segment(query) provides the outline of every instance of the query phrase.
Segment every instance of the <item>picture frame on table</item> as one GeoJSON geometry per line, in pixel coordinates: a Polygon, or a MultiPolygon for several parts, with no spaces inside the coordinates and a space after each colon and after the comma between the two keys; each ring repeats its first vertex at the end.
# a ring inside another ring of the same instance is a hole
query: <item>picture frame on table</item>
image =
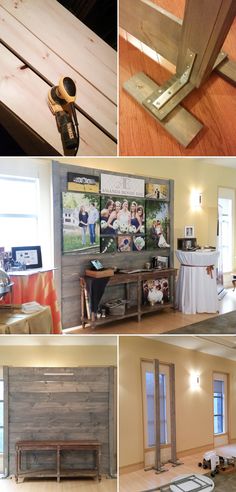
{"type": "Polygon", "coordinates": [[[23,265],[25,265],[26,269],[37,269],[42,268],[42,261],[41,246],[21,246],[17,247],[12,247],[11,252],[12,250],[12,257],[14,261],[19,263],[23,265]]]}
{"type": "Polygon", "coordinates": [[[195,237],[194,232],[195,232],[194,230],[194,226],[192,225],[186,225],[184,229],[184,237],[187,238],[193,238],[195,237]]]}

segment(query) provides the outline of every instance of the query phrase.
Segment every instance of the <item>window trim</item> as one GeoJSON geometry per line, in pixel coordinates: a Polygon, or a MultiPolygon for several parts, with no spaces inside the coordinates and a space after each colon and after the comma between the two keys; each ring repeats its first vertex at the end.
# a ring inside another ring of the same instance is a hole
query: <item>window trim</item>
{"type": "MultiPolygon", "coordinates": [[[[148,452],[155,449],[155,444],[152,446],[148,446],[148,422],[147,415],[146,394],[145,390],[146,388],[146,384],[145,375],[147,371],[147,364],[152,366],[154,371],[154,362],[151,358],[150,360],[146,359],[141,359],[141,385],[142,395],[143,425],[144,452],[148,452]]],[[[165,374],[166,378],[166,410],[167,420],[166,418],[167,425],[166,432],[167,438],[167,442],[160,445],[161,449],[168,448],[171,446],[171,427],[170,404],[170,381],[169,372],[170,368],[168,363],[160,362],[160,374],[165,374]]]]}

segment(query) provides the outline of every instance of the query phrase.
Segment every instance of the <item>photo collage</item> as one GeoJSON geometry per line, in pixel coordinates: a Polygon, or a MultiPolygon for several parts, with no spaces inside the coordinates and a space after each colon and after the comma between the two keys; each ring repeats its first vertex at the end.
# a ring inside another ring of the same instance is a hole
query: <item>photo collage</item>
{"type": "Polygon", "coordinates": [[[0,0],[0,492],[236,492],[236,0],[0,0]]]}

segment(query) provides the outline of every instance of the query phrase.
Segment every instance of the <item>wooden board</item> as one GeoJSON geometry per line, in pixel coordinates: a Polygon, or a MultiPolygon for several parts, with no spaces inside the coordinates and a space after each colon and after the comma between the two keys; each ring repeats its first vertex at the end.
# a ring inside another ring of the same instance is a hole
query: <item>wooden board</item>
{"type": "MultiPolygon", "coordinates": [[[[157,120],[159,124],[182,145],[186,147],[189,145],[202,129],[203,125],[179,104],[166,118],[161,121],[157,120]]],[[[153,92],[157,90],[159,86],[143,73],[138,73],[130,79],[124,83],[124,88],[135,101],[141,105],[153,92]]],[[[142,107],[147,111],[149,115],[156,119],[154,114],[146,107],[142,107]]],[[[184,89],[188,90],[188,86],[185,86],[184,89]]],[[[190,91],[192,91],[192,87],[191,85],[190,91]]]]}
{"type": "Polygon", "coordinates": [[[117,85],[116,54],[114,50],[89,29],[66,9],[59,4],[56,0],[43,0],[43,9],[41,0],[22,1],[20,0],[0,0],[0,5],[3,7],[19,21],[40,40],[93,85],[103,94],[112,101],[116,103],[117,93],[117,85]]]}
{"type": "Polygon", "coordinates": [[[177,62],[179,42],[180,42],[182,24],[181,20],[169,13],[152,2],[148,0],[120,0],[120,27],[128,32],[174,64],[177,62]]]}
{"type": "MultiPolygon", "coordinates": [[[[58,153],[63,155],[63,152],[60,135],[57,129],[55,118],[51,113],[47,104],[47,96],[50,86],[40,78],[29,68],[21,70],[22,62],[0,43],[0,56],[1,60],[0,71],[0,80],[1,102],[4,105],[15,115],[15,120],[22,119],[27,126],[54,149],[54,155],[58,153]]],[[[81,140],[78,155],[116,155],[116,144],[107,136],[86,118],[80,113],[78,113],[78,119],[80,126],[81,140]]]]}
{"type": "Polygon", "coordinates": [[[89,277],[98,278],[110,277],[114,275],[114,270],[110,268],[111,269],[105,269],[101,271],[91,270],[85,270],[85,275],[89,277]]]}
{"type": "Polygon", "coordinates": [[[195,0],[186,0],[185,12],[184,17],[183,24],[179,46],[179,52],[176,70],[178,74],[182,74],[186,66],[186,58],[187,50],[191,49],[197,56],[191,74],[190,81],[198,88],[211,74],[212,68],[219,53],[232,23],[236,14],[236,4],[235,0],[202,0],[201,5],[195,0]]]}
{"type": "MultiPolygon", "coordinates": [[[[179,144],[152,118],[124,91],[123,84],[136,73],[143,72],[159,84],[163,84],[171,76],[162,59],[161,64],[157,63],[158,57],[154,60],[147,56],[140,41],[135,46],[128,42],[128,35],[125,39],[120,37],[120,47],[119,51],[120,61],[120,115],[119,119],[120,135],[119,139],[120,155],[137,156],[215,156],[236,155],[235,133],[236,119],[236,111],[235,88],[229,84],[217,75],[213,73],[203,87],[193,92],[185,99],[183,106],[204,125],[202,132],[194,140],[186,150],[179,144]]],[[[223,49],[236,59],[236,20],[235,20],[225,43],[223,49]]]]}
{"type": "MultiPolygon", "coordinates": [[[[21,440],[45,440],[51,439],[70,440],[96,439],[102,443],[102,473],[109,473],[110,467],[110,446],[111,441],[109,436],[110,420],[115,415],[111,415],[111,399],[113,394],[111,386],[110,367],[37,368],[22,368],[10,367],[9,372],[9,434],[10,464],[9,473],[15,473],[15,442],[21,440]],[[53,372],[57,373],[54,377],[53,372]]],[[[66,459],[72,468],[79,465],[87,466],[91,463],[92,455],[88,453],[84,453],[83,457],[77,457],[72,453],[68,453],[66,459]]],[[[52,455],[44,450],[43,454],[38,453],[28,458],[33,460],[34,468],[38,468],[43,461],[47,467],[51,463],[52,455]]]]}
{"type": "Polygon", "coordinates": [[[22,66],[25,62],[28,65],[51,85],[57,84],[62,74],[65,74],[70,77],[75,81],[77,88],[77,99],[76,103],[79,108],[109,134],[115,138],[117,137],[116,116],[117,109],[115,103],[112,102],[94,86],[72,67],[65,62],[61,57],[57,55],[28,29],[16,20],[14,16],[8,13],[4,8],[0,7],[1,39],[3,43],[15,52],[16,56],[23,60],[22,66]]]}

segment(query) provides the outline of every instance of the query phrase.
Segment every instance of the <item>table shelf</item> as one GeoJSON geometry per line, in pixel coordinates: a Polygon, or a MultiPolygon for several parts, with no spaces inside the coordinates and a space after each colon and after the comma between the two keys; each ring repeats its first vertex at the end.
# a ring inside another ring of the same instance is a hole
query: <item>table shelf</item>
{"type": "MultiPolygon", "coordinates": [[[[123,285],[125,286],[125,300],[128,306],[130,302],[130,290],[126,287],[133,283],[136,294],[136,305],[131,307],[126,308],[125,314],[117,316],[107,315],[105,317],[97,319],[95,312],[90,308],[92,299],[88,292],[86,284],[86,276],[80,278],[81,300],[81,319],[82,327],[89,326],[93,328],[105,324],[126,319],[132,317],[137,317],[139,323],[144,314],[157,312],[166,308],[175,308],[175,280],[177,269],[171,268],[158,270],[146,271],[133,274],[131,273],[119,273],[114,275],[108,280],[107,287],[123,285]],[[142,288],[143,282],[149,280],[161,279],[163,278],[167,278],[169,283],[169,293],[170,301],[161,304],[157,303],[152,306],[150,305],[144,305],[142,301],[142,288]]],[[[96,279],[93,280],[96,286],[96,279]]]]}

